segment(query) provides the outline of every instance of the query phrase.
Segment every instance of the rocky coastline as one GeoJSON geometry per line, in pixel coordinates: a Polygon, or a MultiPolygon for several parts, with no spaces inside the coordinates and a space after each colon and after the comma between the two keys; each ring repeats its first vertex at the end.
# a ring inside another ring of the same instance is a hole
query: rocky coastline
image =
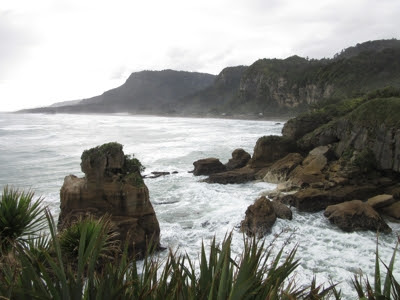
{"type": "MultiPolygon", "coordinates": [[[[286,122],[280,136],[265,136],[258,139],[252,155],[241,149],[234,149],[232,157],[225,165],[216,157],[203,158],[194,162],[193,176],[208,176],[201,181],[212,184],[238,184],[257,180],[277,184],[277,188],[257,199],[246,211],[239,229],[249,236],[261,237],[269,233],[277,218],[293,219],[292,208],[305,212],[324,211],[324,216],[333,224],[345,232],[368,230],[381,233],[392,232],[385,220],[400,222],[400,175],[399,170],[400,148],[400,122],[392,114],[400,111],[400,91],[382,90],[357,99],[348,99],[329,107],[324,107],[299,116],[286,122]]],[[[108,213],[118,232],[120,240],[127,241],[131,251],[140,254],[146,253],[150,241],[155,248],[160,248],[160,227],[149,198],[149,192],[141,174],[142,166],[138,160],[123,153],[121,144],[109,143],[85,151],[82,155],[81,169],[85,174],[84,179],[71,175],[66,177],[60,192],[61,206],[58,227],[61,231],[76,221],[89,215],[100,217],[108,213]]],[[[146,178],[154,178],[175,174],[176,172],[151,172],[146,178]]]]}
{"type": "Polygon", "coordinates": [[[263,136],[255,144],[253,156],[244,164],[228,170],[221,170],[225,166],[216,158],[202,159],[194,163],[194,175],[207,175],[205,182],[210,183],[231,184],[259,180],[277,184],[276,190],[268,193],[254,202],[247,210],[241,228],[247,235],[263,235],[269,232],[279,214],[276,206],[286,205],[288,209],[294,206],[298,211],[311,212],[324,211],[325,217],[334,225],[347,232],[363,230],[369,230],[382,233],[392,232],[385,220],[400,222],[400,176],[399,172],[400,146],[400,123],[395,116],[400,110],[400,99],[397,91],[390,89],[384,89],[360,98],[344,100],[337,104],[312,111],[290,120],[284,125],[281,136],[263,136]]]}

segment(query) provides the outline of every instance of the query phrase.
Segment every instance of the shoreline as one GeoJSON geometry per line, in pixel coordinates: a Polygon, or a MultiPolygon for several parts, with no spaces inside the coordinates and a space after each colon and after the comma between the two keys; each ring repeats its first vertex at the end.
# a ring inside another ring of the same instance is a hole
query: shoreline
{"type": "Polygon", "coordinates": [[[282,122],[284,123],[293,118],[297,115],[263,115],[263,116],[248,114],[222,115],[217,115],[209,114],[211,115],[187,114],[159,114],[143,113],[117,112],[113,113],[97,112],[45,112],[41,111],[36,112],[20,111],[15,111],[13,112],[0,112],[0,114],[33,114],[54,115],[58,114],[67,115],[96,115],[119,116],[143,116],[158,117],[173,118],[214,119],[242,120],[261,121],[271,121],[282,122]]]}

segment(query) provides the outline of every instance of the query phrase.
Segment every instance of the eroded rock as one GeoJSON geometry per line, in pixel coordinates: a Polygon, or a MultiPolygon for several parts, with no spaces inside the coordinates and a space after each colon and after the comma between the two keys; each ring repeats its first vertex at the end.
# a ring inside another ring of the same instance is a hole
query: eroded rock
{"type": "Polygon", "coordinates": [[[291,209],[284,204],[279,201],[273,201],[271,202],[275,212],[277,218],[283,219],[292,220],[293,216],[291,209]]]}
{"type": "Polygon", "coordinates": [[[149,198],[149,192],[147,187],[144,183],[140,172],[142,167],[139,161],[124,155],[121,144],[115,143],[110,143],[85,151],[82,155],[81,169],[85,174],[85,178],[79,178],[73,175],[66,176],[60,192],[61,210],[58,222],[58,229],[62,230],[81,217],[92,215],[99,218],[105,214],[110,214],[112,220],[118,231],[120,241],[127,242],[130,251],[141,254],[146,251],[148,244],[152,239],[153,246],[159,247],[160,237],[160,230],[158,221],[149,198]]]}
{"type": "Polygon", "coordinates": [[[397,202],[387,207],[382,208],[380,211],[385,215],[395,219],[395,220],[399,221],[400,219],[400,202],[397,202]]]}
{"type": "Polygon", "coordinates": [[[207,179],[203,180],[208,183],[230,184],[238,184],[247,182],[251,181],[255,179],[255,170],[247,167],[237,169],[230,171],[213,174],[211,174],[207,179]]]}
{"type": "Polygon", "coordinates": [[[324,190],[313,188],[308,188],[297,192],[293,194],[284,195],[280,200],[285,204],[296,207],[299,211],[314,212],[323,210],[330,205],[338,204],[347,201],[349,201],[357,197],[361,199],[367,199],[377,191],[377,187],[371,184],[361,185],[362,186],[352,185],[342,186],[328,190],[324,190]]]}
{"type": "Polygon", "coordinates": [[[232,152],[232,158],[225,164],[227,171],[232,170],[244,167],[248,163],[251,158],[251,155],[244,150],[240,148],[236,149],[232,152]]]}
{"type": "Polygon", "coordinates": [[[256,200],[254,204],[250,205],[247,209],[245,215],[245,219],[241,223],[241,231],[245,233],[249,236],[254,236],[261,237],[270,232],[272,227],[276,220],[277,216],[276,216],[272,202],[264,196],[256,200]]]}
{"type": "Polygon", "coordinates": [[[201,159],[196,161],[193,163],[194,167],[194,169],[193,173],[195,176],[206,175],[223,172],[226,171],[226,166],[221,163],[219,159],[215,158],[204,158],[206,159],[201,159]]]}
{"type": "Polygon", "coordinates": [[[382,218],[377,211],[376,211],[368,204],[359,200],[352,200],[340,204],[329,206],[326,209],[324,213],[325,217],[327,217],[330,222],[336,225],[341,229],[347,232],[371,230],[372,231],[386,233],[390,233],[391,229],[385,222],[382,218]]]}
{"type": "Polygon", "coordinates": [[[328,146],[321,146],[316,148],[309,152],[308,156],[303,160],[302,164],[297,166],[289,175],[289,180],[292,185],[300,187],[309,186],[320,184],[323,188],[323,183],[325,180],[325,174],[323,174],[323,171],[326,167],[330,158],[332,157],[332,152],[328,146]]]}
{"type": "Polygon", "coordinates": [[[263,168],[269,166],[273,163],[291,153],[296,152],[296,146],[295,141],[281,136],[265,136],[258,139],[255,146],[253,156],[249,162],[248,165],[253,168],[263,168]]]}
{"type": "Polygon", "coordinates": [[[396,202],[392,195],[386,194],[381,194],[383,195],[378,195],[368,199],[367,202],[370,205],[375,209],[378,209],[389,206],[396,202]]]}
{"type": "Polygon", "coordinates": [[[274,163],[269,167],[267,172],[263,179],[265,182],[276,183],[280,183],[285,182],[288,178],[289,173],[297,167],[303,160],[303,156],[298,153],[291,153],[279,160],[274,163]]]}

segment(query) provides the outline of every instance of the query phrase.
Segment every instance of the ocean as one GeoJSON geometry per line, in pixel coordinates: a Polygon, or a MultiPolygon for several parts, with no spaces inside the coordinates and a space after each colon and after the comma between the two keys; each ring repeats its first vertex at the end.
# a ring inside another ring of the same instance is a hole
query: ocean
{"type": "MultiPolygon", "coordinates": [[[[60,201],[59,192],[65,176],[72,174],[81,177],[80,156],[84,150],[109,142],[117,142],[123,144],[125,154],[134,154],[146,168],[143,174],[149,174],[154,171],[179,172],[170,175],[144,180],[150,191],[150,198],[160,224],[162,246],[183,253],[187,253],[196,261],[202,241],[208,246],[214,236],[221,242],[227,233],[233,232],[233,253],[238,256],[243,246],[243,237],[238,228],[247,208],[261,195],[276,188],[275,184],[260,182],[230,185],[210,184],[202,182],[203,176],[196,177],[192,173],[194,160],[210,157],[216,157],[226,164],[235,148],[242,148],[251,154],[258,138],[265,135],[280,135],[285,120],[261,121],[202,118],[176,118],[149,116],[115,115],[22,114],[0,113],[0,191],[7,185],[23,190],[33,190],[37,197],[44,196],[44,204],[49,207],[54,217],[58,218],[60,201]]],[[[315,274],[318,283],[338,282],[345,299],[355,299],[356,295],[351,285],[354,274],[366,274],[373,277],[377,234],[370,232],[345,233],[330,224],[322,213],[302,213],[293,209],[294,217],[292,221],[278,219],[270,235],[265,237],[267,244],[275,239],[276,249],[286,244],[287,251],[298,245],[297,257],[301,261],[296,273],[297,284],[310,283],[315,274]]],[[[400,228],[400,224],[388,222],[394,232],[379,237],[379,252],[383,262],[389,263],[400,228]]],[[[395,276],[400,280],[399,265],[396,261],[395,276]]]]}

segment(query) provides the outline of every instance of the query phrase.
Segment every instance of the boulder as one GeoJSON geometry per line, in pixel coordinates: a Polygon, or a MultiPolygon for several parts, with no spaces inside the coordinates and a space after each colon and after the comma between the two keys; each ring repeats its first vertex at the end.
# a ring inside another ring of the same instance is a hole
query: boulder
{"type": "Polygon", "coordinates": [[[226,167],[221,163],[219,159],[215,158],[204,158],[206,159],[201,159],[196,161],[193,163],[194,167],[194,169],[193,173],[195,176],[206,175],[223,172],[226,171],[226,167]]]}
{"type": "Polygon", "coordinates": [[[396,202],[392,195],[386,194],[381,194],[383,195],[378,195],[368,199],[367,202],[370,205],[375,209],[378,209],[389,206],[396,202]]]}
{"type": "Polygon", "coordinates": [[[204,181],[208,183],[230,184],[238,184],[248,182],[254,180],[255,180],[255,170],[247,167],[242,168],[229,171],[220,173],[212,174],[206,179],[204,181]]]}
{"type": "Polygon", "coordinates": [[[277,218],[291,220],[293,218],[291,209],[284,204],[279,201],[273,201],[271,202],[275,212],[277,218]]]}
{"type": "Polygon", "coordinates": [[[377,186],[370,184],[364,185],[355,185],[339,186],[328,190],[324,190],[313,188],[309,188],[301,190],[293,194],[284,195],[280,200],[285,204],[296,207],[299,211],[314,212],[324,210],[327,206],[337,204],[354,199],[355,198],[367,199],[377,191],[377,186]]]}
{"type": "Polygon", "coordinates": [[[297,167],[303,160],[303,156],[298,153],[290,153],[283,158],[279,160],[274,163],[269,167],[267,172],[263,179],[265,182],[274,183],[281,183],[287,180],[289,173],[297,167]]]}
{"type": "Polygon", "coordinates": [[[400,202],[397,202],[389,206],[382,208],[380,211],[385,215],[395,219],[396,220],[400,220],[400,202]]]}
{"type": "Polygon", "coordinates": [[[249,161],[248,166],[252,168],[263,168],[269,166],[276,161],[284,157],[290,153],[296,152],[296,146],[295,141],[281,136],[270,136],[265,136],[258,139],[255,146],[253,156],[249,161]]]}
{"type": "Polygon", "coordinates": [[[82,155],[81,169],[85,174],[85,178],[79,178],[73,175],[65,177],[63,186],[60,191],[61,207],[58,223],[58,230],[62,230],[80,218],[90,215],[100,217],[106,214],[111,215],[111,219],[118,231],[120,240],[128,243],[128,249],[138,254],[144,254],[150,240],[153,246],[159,247],[160,237],[160,230],[158,221],[149,198],[149,192],[140,173],[142,167],[139,161],[124,155],[121,144],[115,143],[110,143],[85,151],[82,155]]]}
{"type": "Polygon", "coordinates": [[[241,223],[241,231],[245,233],[249,236],[254,236],[261,237],[270,232],[277,218],[271,201],[263,196],[256,200],[254,204],[250,205],[247,209],[245,215],[245,219],[241,223]]]}
{"type": "Polygon", "coordinates": [[[366,203],[359,200],[352,200],[340,204],[329,206],[326,209],[324,213],[325,217],[327,217],[330,222],[336,225],[341,229],[347,232],[371,230],[372,231],[386,233],[390,233],[391,229],[384,221],[377,211],[374,210],[371,206],[366,203]]]}
{"type": "Polygon", "coordinates": [[[225,164],[227,171],[240,168],[244,167],[248,163],[251,158],[251,155],[244,150],[240,148],[236,149],[232,152],[232,158],[225,164]]]}
{"type": "Polygon", "coordinates": [[[303,160],[302,164],[297,166],[289,175],[289,180],[292,185],[300,187],[309,186],[318,183],[323,183],[325,180],[325,176],[322,171],[326,168],[328,162],[332,157],[333,153],[328,146],[320,146],[310,151],[307,157],[303,160]]]}
{"type": "MultiPolygon", "coordinates": [[[[169,175],[171,174],[170,172],[162,171],[154,171],[150,173],[152,174],[151,175],[143,176],[144,178],[148,178],[152,179],[157,178],[163,176],[169,175]]],[[[174,172],[173,174],[175,174],[174,172]]]]}

